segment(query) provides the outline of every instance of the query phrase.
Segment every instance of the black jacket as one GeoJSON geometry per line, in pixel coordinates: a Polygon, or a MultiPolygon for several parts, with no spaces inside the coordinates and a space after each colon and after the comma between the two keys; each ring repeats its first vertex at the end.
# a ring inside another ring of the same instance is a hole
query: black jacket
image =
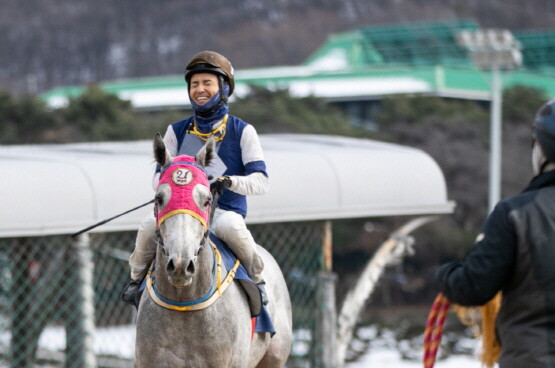
{"type": "Polygon", "coordinates": [[[501,344],[500,368],[518,368],[555,367],[555,171],[551,171],[534,178],[523,193],[499,202],[487,219],[473,249],[462,262],[452,262],[441,266],[436,274],[436,278],[443,293],[454,303],[469,306],[482,305],[488,301],[499,291],[503,291],[503,301],[496,323],[497,334],[501,344]]]}

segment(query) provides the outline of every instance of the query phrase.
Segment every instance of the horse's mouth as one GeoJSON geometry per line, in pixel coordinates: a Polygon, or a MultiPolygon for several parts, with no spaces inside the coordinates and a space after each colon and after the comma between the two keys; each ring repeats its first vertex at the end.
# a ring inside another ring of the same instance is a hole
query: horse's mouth
{"type": "Polygon", "coordinates": [[[193,279],[192,276],[187,277],[185,276],[172,276],[174,277],[169,277],[169,280],[172,285],[177,288],[181,288],[189,286],[192,282],[193,279]]]}

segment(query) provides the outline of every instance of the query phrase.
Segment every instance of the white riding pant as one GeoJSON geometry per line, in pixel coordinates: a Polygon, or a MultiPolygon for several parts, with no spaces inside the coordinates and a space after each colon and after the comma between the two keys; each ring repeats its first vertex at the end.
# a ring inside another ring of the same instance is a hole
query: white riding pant
{"type": "MultiPolygon", "coordinates": [[[[263,281],[261,274],[264,267],[263,261],[256,249],[257,246],[250,232],[247,228],[243,217],[235,212],[222,210],[217,208],[214,215],[211,226],[211,231],[219,238],[225,242],[235,254],[247,271],[252,280],[256,283],[263,281]]],[[[156,219],[152,214],[143,219],[139,227],[134,250],[130,257],[129,262],[131,270],[130,275],[133,280],[140,280],[146,275],[147,269],[154,258],[156,253],[156,238],[155,234],[156,226],[156,219]]]]}
{"type": "Polygon", "coordinates": [[[131,280],[141,280],[145,277],[148,270],[147,269],[155,257],[157,248],[156,233],[156,219],[152,213],[143,219],[139,227],[136,238],[134,250],[129,259],[130,273],[131,280]]]}
{"type": "Polygon", "coordinates": [[[263,282],[261,274],[263,270],[264,266],[263,260],[257,252],[257,246],[250,232],[247,228],[243,217],[238,213],[231,211],[227,211],[217,208],[211,225],[211,229],[218,238],[224,241],[235,254],[246,270],[251,279],[256,283],[263,282]]]}

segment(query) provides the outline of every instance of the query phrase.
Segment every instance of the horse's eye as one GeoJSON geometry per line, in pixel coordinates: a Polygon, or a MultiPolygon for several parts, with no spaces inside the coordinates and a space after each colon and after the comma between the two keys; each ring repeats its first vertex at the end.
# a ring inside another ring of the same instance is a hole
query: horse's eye
{"type": "Polygon", "coordinates": [[[158,206],[163,206],[164,204],[164,195],[163,197],[162,193],[157,193],[155,197],[156,204],[160,205],[158,206]]]}
{"type": "Polygon", "coordinates": [[[168,202],[171,196],[171,189],[168,184],[163,183],[165,184],[160,185],[155,195],[155,200],[159,208],[159,210],[163,209],[164,207],[168,202]]]}

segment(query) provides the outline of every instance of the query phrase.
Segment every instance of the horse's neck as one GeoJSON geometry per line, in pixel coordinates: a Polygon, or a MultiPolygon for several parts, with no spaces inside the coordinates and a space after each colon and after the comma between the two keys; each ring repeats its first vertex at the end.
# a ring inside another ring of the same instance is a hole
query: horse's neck
{"type": "MultiPolygon", "coordinates": [[[[184,302],[197,300],[205,295],[210,289],[212,285],[214,258],[213,251],[209,242],[203,246],[198,256],[197,263],[197,269],[193,278],[192,284],[186,287],[180,288],[176,288],[169,282],[167,273],[162,265],[155,267],[156,285],[159,293],[165,298],[177,302],[184,302]]],[[[222,280],[225,276],[225,269],[222,269],[222,280]]]]}

